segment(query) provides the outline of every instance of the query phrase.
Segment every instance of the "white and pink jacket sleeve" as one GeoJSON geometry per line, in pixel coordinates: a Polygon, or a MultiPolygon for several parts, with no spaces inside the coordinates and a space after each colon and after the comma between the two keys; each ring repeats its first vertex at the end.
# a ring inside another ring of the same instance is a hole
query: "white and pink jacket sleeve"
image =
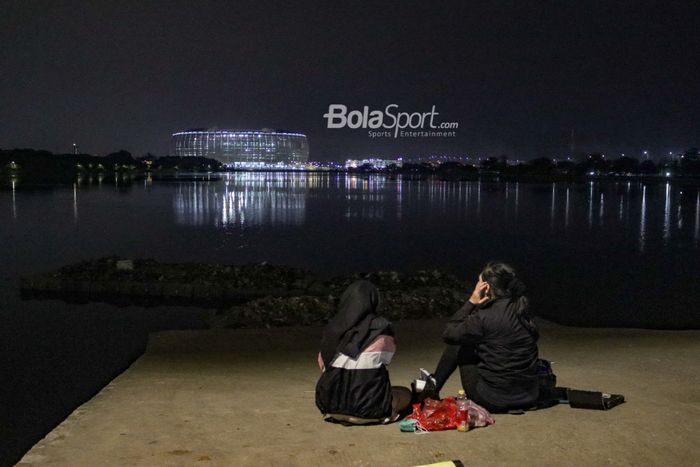
{"type": "MultiPolygon", "coordinates": [[[[388,365],[391,361],[396,350],[395,339],[391,336],[385,335],[381,335],[376,338],[354,359],[342,353],[337,354],[330,365],[337,368],[352,369],[371,369],[378,368],[382,365],[388,365]]],[[[320,352],[318,355],[318,363],[321,370],[325,370],[320,352]]]]}

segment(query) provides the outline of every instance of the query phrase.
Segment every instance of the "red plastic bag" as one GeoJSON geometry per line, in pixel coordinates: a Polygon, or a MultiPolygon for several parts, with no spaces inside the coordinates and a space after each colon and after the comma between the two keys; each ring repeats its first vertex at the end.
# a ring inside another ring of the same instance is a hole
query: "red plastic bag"
{"type": "MultiPolygon", "coordinates": [[[[413,413],[406,419],[415,419],[417,425],[422,429],[429,431],[435,431],[456,429],[464,415],[458,411],[456,402],[453,397],[447,397],[441,400],[426,399],[423,404],[423,408],[419,403],[413,405],[413,413]]],[[[470,400],[468,400],[468,423],[470,428],[482,427],[494,424],[495,420],[487,410],[470,400]]]]}
{"type": "Polygon", "coordinates": [[[447,397],[441,400],[426,399],[423,404],[423,409],[420,404],[413,404],[413,412],[408,418],[416,419],[416,424],[426,431],[435,431],[456,429],[463,415],[458,411],[455,399],[452,397],[447,397]]]}

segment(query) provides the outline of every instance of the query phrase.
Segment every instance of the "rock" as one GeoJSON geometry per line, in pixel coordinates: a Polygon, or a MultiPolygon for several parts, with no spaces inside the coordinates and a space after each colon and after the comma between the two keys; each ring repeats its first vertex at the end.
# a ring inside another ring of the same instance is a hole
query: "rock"
{"type": "Polygon", "coordinates": [[[212,327],[236,328],[243,327],[278,326],[308,325],[325,323],[333,313],[333,306],[326,301],[314,296],[297,296],[295,297],[268,297],[250,301],[244,304],[232,307],[226,310],[220,311],[210,316],[209,323],[212,327]]]}
{"type": "Polygon", "coordinates": [[[130,259],[125,259],[127,260],[118,260],[116,263],[116,269],[122,271],[133,271],[134,269],[134,261],[130,259]]]}

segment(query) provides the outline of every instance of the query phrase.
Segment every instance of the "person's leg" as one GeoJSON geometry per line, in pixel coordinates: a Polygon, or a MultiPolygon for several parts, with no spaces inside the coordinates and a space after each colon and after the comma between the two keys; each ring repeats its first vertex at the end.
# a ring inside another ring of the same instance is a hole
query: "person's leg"
{"type": "Polygon", "coordinates": [[[412,394],[411,390],[405,387],[399,386],[392,386],[391,390],[392,392],[392,421],[397,420],[403,412],[407,412],[411,404],[412,394]]]}
{"type": "Polygon", "coordinates": [[[440,391],[448,379],[458,366],[461,368],[464,365],[473,365],[475,370],[478,359],[475,352],[475,347],[471,346],[453,345],[447,345],[439,361],[436,369],[433,375],[436,381],[436,387],[438,392],[440,391]]]}
{"type": "Polygon", "coordinates": [[[472,362],[466,362],[460,366],[460,374],[462,385],[469,399],[492,413],[503,413],[508,411],[508,409],[504,407],[495,406],[485,400],[480,394],[477,387],[480,377],[476,363],[476,361],[472,362]]]}
{"type": "Polygon", "coordinates": [[[480,377],[477,366],[476,360],[472,361],[464,361],[459,367],[462,386],[466,393],[468,398],[474,400],[479,397],[476,388],[480,377]]]}

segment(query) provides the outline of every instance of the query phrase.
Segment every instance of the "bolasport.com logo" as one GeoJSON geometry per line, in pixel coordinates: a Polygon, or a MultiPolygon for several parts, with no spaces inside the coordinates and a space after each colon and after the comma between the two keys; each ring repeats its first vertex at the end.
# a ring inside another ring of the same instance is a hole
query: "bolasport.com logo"
{"type": "Polygon", "coordinates": [[[440,122],[438,118],[439,114],[434,104],[429,112],[409,112],[399,111],[399,104],[389,104],[382,110],[370,110],[369,106],[365,106],[360,110],[354,110],[348,111],[348,106],[341,104],[330,104],[327,112],[323,116],[327,121],[327,129],[334,129],[348,128],[353,129],[366,129],[370,138],[409,138],[438,137],[455,137],[459,122],[440,122]]]}

